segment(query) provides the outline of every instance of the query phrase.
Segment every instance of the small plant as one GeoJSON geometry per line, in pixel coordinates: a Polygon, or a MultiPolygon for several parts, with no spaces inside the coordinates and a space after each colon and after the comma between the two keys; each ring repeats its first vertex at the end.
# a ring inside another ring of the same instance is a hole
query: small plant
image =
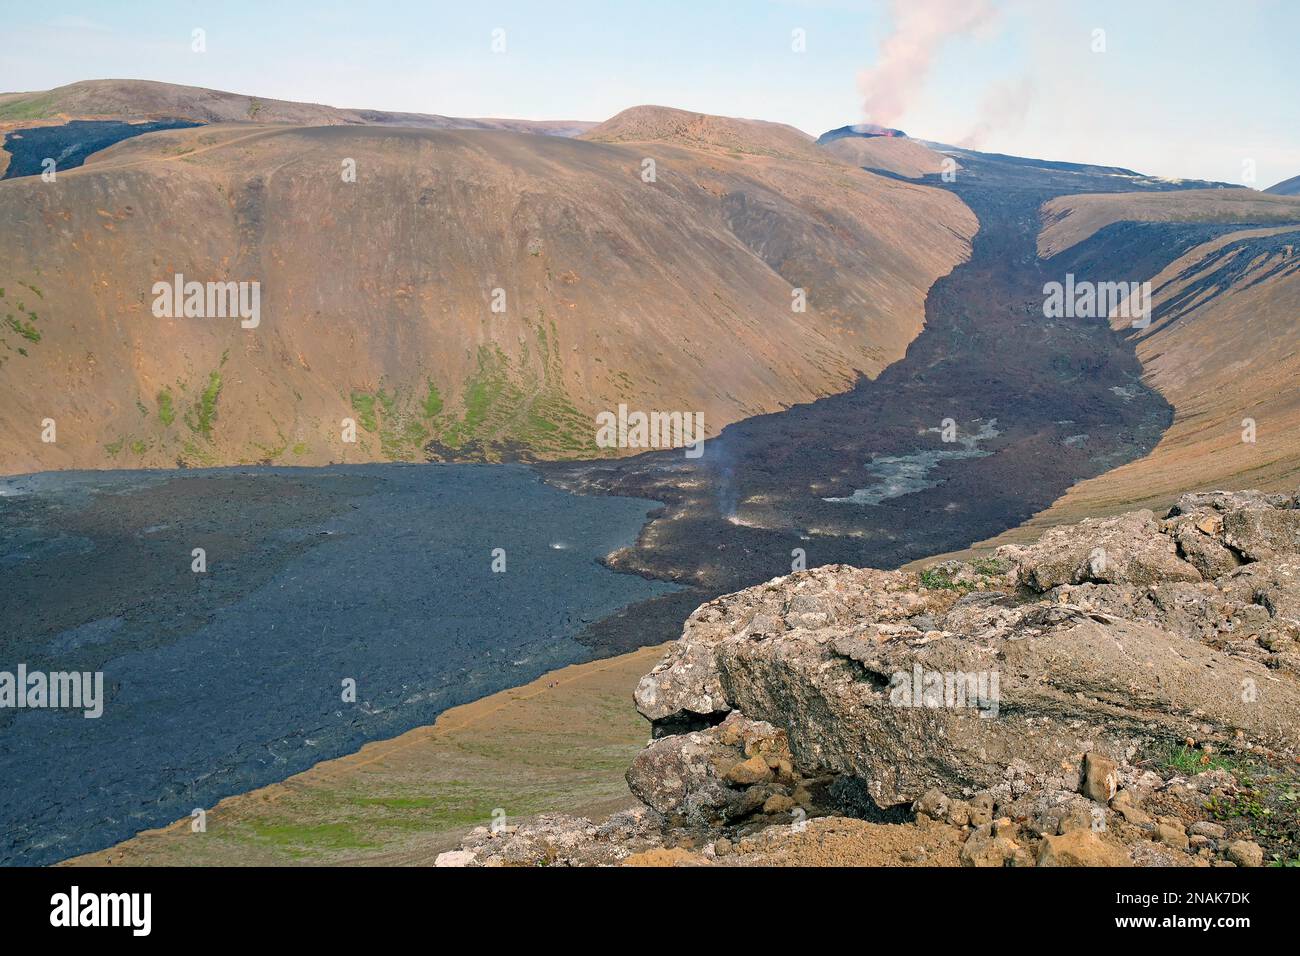
{"type": "Polygon", "coordinates": [[[1231,761],[1207,751],[1203,751],[1184,745],[1170,746],[1162,761],[1166,767],[1184,775],[1193,775],[1212,770],[1225,770],[1231,772],[1235,769],[1231,761]]]}
{"type": "Polygon", "coordinates": [[[979,574],[991,577],[1000,577],[1008,571],[1009,567],[996,557],[983,557],[975,559],[970,562],[971,568],[979,574]]]}
{"type": "Polygon", "coordinates": [[[952,589],[956,587],[947,573],[939,569],[927,568],[920,572],[919,579],[922,587],[928,590],[952,589]]]}
{"type": "Polygon", "coordinates": [[[158,408],[158,413],[159,419],[164,426],[169,426],[175,421],[175,411],[170,391],[165,388],[160,390],[156,397],[158,408]]]}
{"type": "Polygon", "coordinates": [[[353,410],[357,413],[359,423],[366,432],[374,432],[379,428],[375,413],[375,397],[369,393],[357,391],[352,391],[350,398],[350,403],[353,410]]]}
{"type": "Polygon", "coordinates": [[[436,417],[442,412],[444,405],[443,401],[437,388],[433,381],[429,379],[428,384],[428,391],[423,403],[423,408],[424,416],[431,419],[436,417]]]}
{"type": "Polygon", "coordinates": [[[197,413],[197,420],[195,430],[210,439],[213,423],[217,413],[217,403],[222,385],[222,378],[220,372],[212,371],[209,376],[209,381],[200,398],[197,413]]]}
{"type": "Polygon", "coordinates": [[[951,570],[939,567],[924,569],[919,576],[921,586],[928,590],[951,590],[961,592],[973,591],[976,586],[968,582],[955,581],[951,570]]]}
{"type": "Polygon", "coordinates": [[[1264,807],[1257,801],[1258,793],[1252,792],[1234,797],[1212,797],[1205,805],[1205,810],[1218,820],[1226,820],[1238,817],[1259,820],[1270,816],[1271,811],[1264,807]]]}
{"type": "Polygon", "coordinates": [[[11,328],[25,339],[34,343],[39,343],[41,340],[41,333],[33,326],[29,323],[15,318],[11,314],[6,316],[6,322],[11,328]]]}

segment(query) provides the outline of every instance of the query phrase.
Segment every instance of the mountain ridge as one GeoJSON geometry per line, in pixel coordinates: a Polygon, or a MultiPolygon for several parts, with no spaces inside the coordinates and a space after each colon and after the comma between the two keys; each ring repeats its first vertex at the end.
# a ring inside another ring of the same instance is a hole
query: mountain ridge
{"type": "Polygon", "coordinates": [[[24,119],[47,119],[59,116],[123,116],[157,118],[184,118],[206,123],[239,121],[321,125],[352,124],[384,124],[434,128],[506,129],[572,137],[596,124],[587,121],[462,118],[431,114],[387,111],[367,108],[345,108],[148,80],[104,79],[80,81],[43,91],[0,93],[0,122],[24,119]]]}

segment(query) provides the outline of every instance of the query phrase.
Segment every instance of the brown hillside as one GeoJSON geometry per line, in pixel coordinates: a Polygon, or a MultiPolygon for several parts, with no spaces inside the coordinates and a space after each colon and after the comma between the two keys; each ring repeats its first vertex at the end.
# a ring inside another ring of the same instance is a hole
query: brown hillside
{"type": "MultiPolygon", "coordinates": [[[[1292,490],[1300,480],[1300,392],[1295,387],[1300,366],[1300,226],[1239,231],[1196,247],[1153,279],[1155,311],[1187,294],[1190,298],[1144,331],[1132,331],[1149,382],[1175,406],[1175,421],[1151,455],[1074,488],[1059,505],[1064,507],[1087,501],[1089,509],[1118,509],[1125,501],[1165,501],[1186,490],[1247,485],[1267,490],[1292,490]],[[1239,244],[1253,237],[1277,237],[1271,251],[1260,251],[1239,244]],[[1256,442],[1242,441],[1244,419],[1256,422],[1256,442]]],[[[1118,318],[1111,323],[1121,329],[1130,323],[1118,318]]]]}
{"type": "Polygon", "coordinates": [[[1248,189],[1200,189],[1146,194],[1119,193],[1073,195],[1052,200],[1044,204],[1042,212],[1043,226],[1038,239],[1039,257],[1049,258],[1085,240],[1104,227],[1119,221],[1165,222],[1246,223],[1294,222],[1300,219],[1300,199],[1270,195],[1248,189]]]}
{"type": "Polygon", "coordinates": [[[762,155],[822,162],[826,159],[819,154],[812,137],[788,125],[765,121],[716,116],[660,106],[639,106],[625,110],[583,134],[584,139],[609,143],[642,143],[651,142],[684,146],[699,150],[726,152],[736,155],[762,155]]]}
{"type": "Polygon", "coordinates": [[[0,474],[55,468],[424,459],[426,444],[453,456],[595,455],[593,415],[625,401],[632,409],[702,411],[710,435],[731,421],[840,390],[898,358],[921,327],[926,290],[968,253],[975,217],[951,195],[884,179],[838,164],[716,153],[654,143],[653,149],[509,133],[341,126],[302,128],[239,125],[169,131],[126,140],[48,185],[33,177],[0,183],[0,219],[13,226],[0,239],[0,310],[14,318],[0,329],[0,474]],[[152,286],[178,272],[190,280],[259,280],[262,325],[247,331],[234,319],[154,318],[152,286]],[[350,416],[360,424],[358,445],[342,444],[339,421],[350,416]],[[658,158],[657,183],[641,181],[641,160],[649,152],[658,158]],[[791,286],[807,288],[807,312],[791,311],[791,286]],[[41,422],[57,421],[57,443],[40,442],[41,422]],[[506,314],[489,310],[494,288],[506,290],[506,314]],[[356,183],[342,182],[343,160],[356,160],[356,183]]]}
{"type": "Polygon", "coordinates": [[[904,137],[875,136],[871,137],[844,136],[822,144],[820,149],[854,166],[884,170],[911,178],[916,178],[942,172],[945,156],[914,140],[904,137]]]}
{"type": "Polygon", "coordinates": [[[1295,196],[1300,195],[1300,176],[1296,176],[1275,184],[1264,190],[1265,193],[1277,195],[1290,196],[1295,196]]]}

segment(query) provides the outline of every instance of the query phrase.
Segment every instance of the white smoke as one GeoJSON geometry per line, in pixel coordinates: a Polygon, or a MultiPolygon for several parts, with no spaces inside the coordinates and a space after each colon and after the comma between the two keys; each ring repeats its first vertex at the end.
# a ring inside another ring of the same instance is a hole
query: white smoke
{"type": "Polygon", "coordinates": [[[993,134],[1015,134],[1023,128],[1027,114],[1034,97],[1035,87],[1032,78],[1027,74],[1017,79],[1005,81],[990,88],[983,97],[977,121],[971,129],[956,145],[969,149],[980,149],[993,134]]]}
{"type": "Polygon", "coordinates": [[[893,30],[881,45],[878,61],[859,75],[865,120],[884,126],[895,126],[924,87],[939,48],[949,38],[970,33],[988,25],[996,19],[998,11],[989,0],[891,0],[893,30]]]}

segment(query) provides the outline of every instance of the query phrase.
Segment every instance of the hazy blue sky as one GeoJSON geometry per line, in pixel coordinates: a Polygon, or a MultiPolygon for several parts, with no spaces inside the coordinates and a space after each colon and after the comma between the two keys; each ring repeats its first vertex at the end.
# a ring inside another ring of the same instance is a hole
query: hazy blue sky
{"type": "Polygon", "coordinates": [[[0,90],[39,90],[87,78],[147,78],[334,105],[465,115],[598,120],[634,104],[649,103],[781,121],[812,133],[869,118],[899,126],[914,136],[1019,154],[1126,166],[1154,174],[1242,182],[1247,160],[1254,161],[1259,188],[1300,173],[1300,100],[1295,69],[1300,35],[1299,0],[866,0],[530,0],[526,2],[288,2],[257,0],[20,4],[5,0],[0,90]],[[191,31],[206,30],[206,53],[191,52],[191,31]],[[491,50],[495,29],[505,30],[505,53],[491,50]],[[792,50],[792,30],[804,30],[806,51],[792,50]],[[1105,52],[1093,52],[1095,30],[1105,30],[1105,52]]]}

